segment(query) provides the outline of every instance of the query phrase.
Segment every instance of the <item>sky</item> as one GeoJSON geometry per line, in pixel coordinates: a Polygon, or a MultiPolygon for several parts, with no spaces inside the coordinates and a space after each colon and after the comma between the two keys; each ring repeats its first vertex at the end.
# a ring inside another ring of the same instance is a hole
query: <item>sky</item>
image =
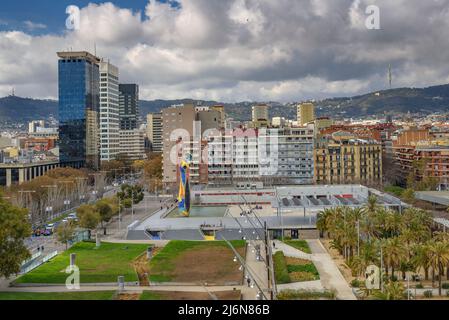
{"type": "Polygon", "coordinates": [[[0,4],[0,96],[6,96],[14,88],[17,96],[57,99],[58,85],[56,52],[69,49],[93,51],[119,68],[121,83],[139,83],[142,100],[192,98],[226,102],[245,101],[268,101],[291,102],[332,97],[351,96],[388,88],[388,66],[392,67],[393,87],[421,87],[449,83],[449,0],[182,0],[117,0],[110,2],[79,0],[2,0],[0,4]],[[77,5],[80,9],[80,30],[68,30],[65,25],[67,5],[77,5]],[[366,11],[371,4],[379,7],[379,29],[368,29],[365,22],[372,17],[372,11],[366,11]]]}

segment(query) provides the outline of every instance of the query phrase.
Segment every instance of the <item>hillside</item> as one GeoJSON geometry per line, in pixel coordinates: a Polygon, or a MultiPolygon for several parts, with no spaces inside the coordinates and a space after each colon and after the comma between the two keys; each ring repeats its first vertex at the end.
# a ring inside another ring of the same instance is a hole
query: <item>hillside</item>
{"type": "MultiPolygon", "coordinates": [[[[401,88],[375,92],[359,96],[328,99],[316,102],[318,109],[316,113],[320,116],[326,115],[334,117],[362,117],[372,115],[382,115],[386,113],[397,114],[410,112],[427,114],[435,112],[449,112],[449,84],[424,88],[401,88]]],[[[0,98],[0,121],[26,122],[33,119],[47,118],[51,115],[58,117],[57,110],[58,106],[57,101],[49,100],[41,100],[11,96],[0,98]]],[[[195,101],[191,99],[181,99],[179,100],[166,100],[140,101],[140,110],[142,117],[151,112],[158,112],[162,109],[171,105],[193,102],[198,102],[205,106],[209,106],[219,103],[215,101],[195,101]]],[[[239,102],[234,104],[225,103],[226,112],[231,117],[238,120],[251,120],[251,107],[255,102],[239,102]]],[[[296,108],[294,104],[282,104],[275,102],[266,102],[271,105],[270,116],[281,116],[292,119],[296,118],[296,108]]]]}
{"type": "Polygon", "coordinates": [[[444,112],[449,111],[449,85],[440,85],[421,89],[419,88],[403,88],[381,91],[353,97],[345,98],[337,98],[320,101],[318,105],[322,107],[322,111],[331,114],[339,114],[347,116],[356,117],[371,115],[378,115],[386,113],[394,114],[411,112],[412,113],[422,113],[426,114],[439,111],[444,112]]]}

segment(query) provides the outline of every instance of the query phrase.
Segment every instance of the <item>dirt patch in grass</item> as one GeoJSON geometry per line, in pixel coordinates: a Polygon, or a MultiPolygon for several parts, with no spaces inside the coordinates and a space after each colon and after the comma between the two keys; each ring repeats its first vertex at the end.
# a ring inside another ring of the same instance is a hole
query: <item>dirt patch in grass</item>
{"type": "Polygon", "coordinates": [[[287,257],[285,257],[287,265],[307,265],[312,263],[311,261],[295,258],[287,257]]]}
{"type": "Polygon", "coordinates": [[[298,282],[313,281],[317,280],[316,275],[315,277],[312,273],[306,272],[290,272],[289,275],[292,282],[298,282]]]}
{"type": "MultiPolygon", "coordinates": [[[[206,247],[189,250],[181,254],[174,261],[175,264],[173,282],[198,282],[219,285],[223,285],[232,282],[241,283],[243,274],[238,267],[239,265],[233,261],[234,255],[230,249],[222,247],[206,247]]],[[[239,249],[239,254],[243,256],[244,254],[244,249],[239,249]]]]}
{"type": "MultiPolygon", "coordinates": [[[[211,296],[206,292],[177,292],[155,291],[145,291],[140,297],[141,300],[213,300],[211,296]]],[[[217,292],[211,293],[214,295],[220,300],[240,300],[241,293],[238,289],[234,291],[229,291],[217,292]]]]}
{"type": "Polygon", "coordinates": [[[130,301],[135,300],[139,300],[141,294],[137,293],[122,293],[124,294],[119,294],[116,299],[117,300],[130,301]]]}
{"type": "MultiPolygon", "coordinates": [[[[219,285],[241,284],[243,279],[243,272],[239,270],[239,264],[233,261],[234,257],[233,251],[223,242],[206,242],[184,241],[171,241],[166,247],[153,257],[149,264],[149,270],[150,280],[156,282],[171,282],[219,285]]],[[[245,244],[242,240],[233,244],[236,249],[244,259],[245,254],[245,244]]]]}
{"type": "Polygon", "coordinates": [[[133,264],[137,274],[140,286],[149,286],[150,284],[148,279],[149,271],[149,266],[147,256],[146,254],[143,254],[134,261],[133,264]]]}

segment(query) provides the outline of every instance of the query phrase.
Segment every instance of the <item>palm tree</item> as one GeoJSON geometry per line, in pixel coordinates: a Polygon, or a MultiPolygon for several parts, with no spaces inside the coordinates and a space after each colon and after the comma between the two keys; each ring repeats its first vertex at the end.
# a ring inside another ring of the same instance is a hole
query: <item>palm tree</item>
{"type": "Polygon", "coordinates": [[[417,271],[421,269],[425,270],[424,271],[426,281],[429,280],[429,273],[430,259],[429,248],[428,244],[415,244],[413,247],[412,252],[413,256],[411,259],[411,261],[417,271]]]}
{"type": "Polygon", "coordinates": [[[400,267],[401,262],[407,259],[407,253],[403,243],[402,243],[398,237],[394,237],[387,240],[384,250],[384,254],[386,263],[391,268],[392,272],[392,276],[394,276],[396,268],[400,267]]]}
{"type": "Polygon", "coordinates": [[[363,225],[363,230],[367,235],[367,236],[370,242],[375,235],[375,225],[374,223],[375,217],[378,211],[381,207],[378,203],[377,201],[377,197],[373,195],[371,195],[368,199],[367,203],[364,205],[362,209],[364,214],[363,225]]]}
{"type": "Polygon", "coordinates": [[[377,291],[373,294],[372,298],[376,300],[402,300],[404,299],[404,295],[405,289],[403,284],[399,282],[393,282],[391,280],[386,286],[385,284],[383,292],[381,291],[377,291]]]}
{"type": "Polygon", "coordinates": [[[437,271],[438,273],[439,295],[442,296],[442,277],[444,273],[444,269],[449,262],[449,242],[442,242],[432,241],[430,248],[430,263],[433,269],[437,271]]]}
{"type": "MultiPolygon", "coordinates": [[[[449,233],[445,232],[436,232],[434,235],[434,237],[435,241],[448,242],[449,242],[449,233]]],[[[449,280],[449,263],[446,267],[446,279],[449,280]]]]}

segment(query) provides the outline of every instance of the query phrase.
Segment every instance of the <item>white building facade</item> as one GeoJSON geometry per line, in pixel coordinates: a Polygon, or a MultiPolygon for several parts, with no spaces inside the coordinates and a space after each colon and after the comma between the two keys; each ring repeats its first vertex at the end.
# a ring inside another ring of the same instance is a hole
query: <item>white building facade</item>
{"type": "Polygon", "coordinates": [[[101,162],[115,160],[120,152],[120,135],[119,130],[120,126],[119,105],[119,72],[118,68],[108,62],[100,62],[100,129],[99,133],[100,137],[100,158],[101,162]]]}

